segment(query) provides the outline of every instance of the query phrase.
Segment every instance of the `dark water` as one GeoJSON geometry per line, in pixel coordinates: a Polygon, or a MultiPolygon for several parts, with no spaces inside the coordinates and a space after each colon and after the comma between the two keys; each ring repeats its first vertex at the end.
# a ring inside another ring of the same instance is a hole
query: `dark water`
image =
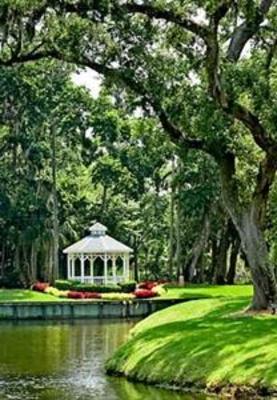
{"type": "Polygon", "coordinates": [[[95,400],[169,400],[199,400],[204,398],[195,395],[189,396],[184,394],[142,385],[132,384],[121,378],[115,378],[107,377],[104,372],[104,363],[107,358],[126,338],[134,322],[108,321],[51,322],[0,323],[0,400],[95,400]]]}

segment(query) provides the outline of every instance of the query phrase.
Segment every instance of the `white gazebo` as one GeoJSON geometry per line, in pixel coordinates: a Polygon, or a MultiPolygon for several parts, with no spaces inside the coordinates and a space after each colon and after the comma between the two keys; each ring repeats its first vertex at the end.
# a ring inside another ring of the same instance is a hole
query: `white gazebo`
{"type": "Polygon", "coordinates": [[[66,248],[63,252],[67,255],[67,275],[68,279],[81,281],[83,283],[106,284],[123,282],[130,280],[129,261],[130,253],[133,252],[131,248],[118,241],[106,234],[107,228],[103,225],[99,223],[95,223],[90,229],[90,234],[79,241],[66,248]]]}

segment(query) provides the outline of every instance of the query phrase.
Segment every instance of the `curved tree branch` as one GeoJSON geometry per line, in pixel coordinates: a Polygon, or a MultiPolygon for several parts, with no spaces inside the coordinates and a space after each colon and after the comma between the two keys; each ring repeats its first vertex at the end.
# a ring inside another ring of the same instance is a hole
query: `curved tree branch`
{"type": "Polygon", "coordinates": [[[255,33],[257,33],[259,29],[261,24],[264,20],[274,0],[261,0],[260,6],[256,8],[254,16],[250,19],[246,20],[239,25],[234,31],[232,35],[229,47],[227,52],[227,56],[230,61],[234,62],[238,61],[243,50],[248,41],[253,37],[255,33]]]}
{"type": "Polygon", "coordinates": [[[165,21],[171,22],[195,34],[201,38],[206,42],[209,31],[208,27],[194,21],[188,18],[186,18],[179,14],[171,10],[160,9],[157,7],[147,4],[128,3],[124,6],[129,13],[140,13],[146,15],[151,18],[162,19],[167,20],[165,21]]]}

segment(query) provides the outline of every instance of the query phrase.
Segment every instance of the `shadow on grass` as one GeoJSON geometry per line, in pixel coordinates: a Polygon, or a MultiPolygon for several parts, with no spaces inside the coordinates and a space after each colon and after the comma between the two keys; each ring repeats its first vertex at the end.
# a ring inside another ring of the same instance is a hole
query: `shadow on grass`
{"type": "Polygon", "coordinates": [[[4,302],[25,301],[43,301],[47,300],[48,296],[48,295],[30,290],[12,289],[0,289],[0,302],[4,302]]]}
{"type": "Polygon", "coordinates": [[[222,304],[202,317],[161,324],[162,325],[147,329],[139,333],[118,351],[108,364],[110,372],[118,368],[132,378],[152,382],[162,382],[182,384],[195,383],[199,385],[228,383],[271,386],[277,387],[277,319],[268,317],[255,317],[233,314],[245,307],[245,300],[236,300],[222,304]]]}

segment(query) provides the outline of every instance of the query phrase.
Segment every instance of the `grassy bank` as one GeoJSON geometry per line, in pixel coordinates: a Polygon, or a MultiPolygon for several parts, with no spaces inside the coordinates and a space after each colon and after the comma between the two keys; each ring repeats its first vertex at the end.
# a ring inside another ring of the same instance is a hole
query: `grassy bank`
{"type": "Polygon", "coordinates": [[[208,388],[215,390],[238,387],[244,389],[265,390],[269,388],[277,391],[277,317],[269,315],[247,315],[243,313],[250,299],[244,298],[223,298],[194,301],[177,305],[154,314],[138,324],[133,330],[129,341],[119,349],[107,364],[107,371],[112,374],[124,375],[131,379],[147,383],[176,385],[182,387],[208,388]]]}

